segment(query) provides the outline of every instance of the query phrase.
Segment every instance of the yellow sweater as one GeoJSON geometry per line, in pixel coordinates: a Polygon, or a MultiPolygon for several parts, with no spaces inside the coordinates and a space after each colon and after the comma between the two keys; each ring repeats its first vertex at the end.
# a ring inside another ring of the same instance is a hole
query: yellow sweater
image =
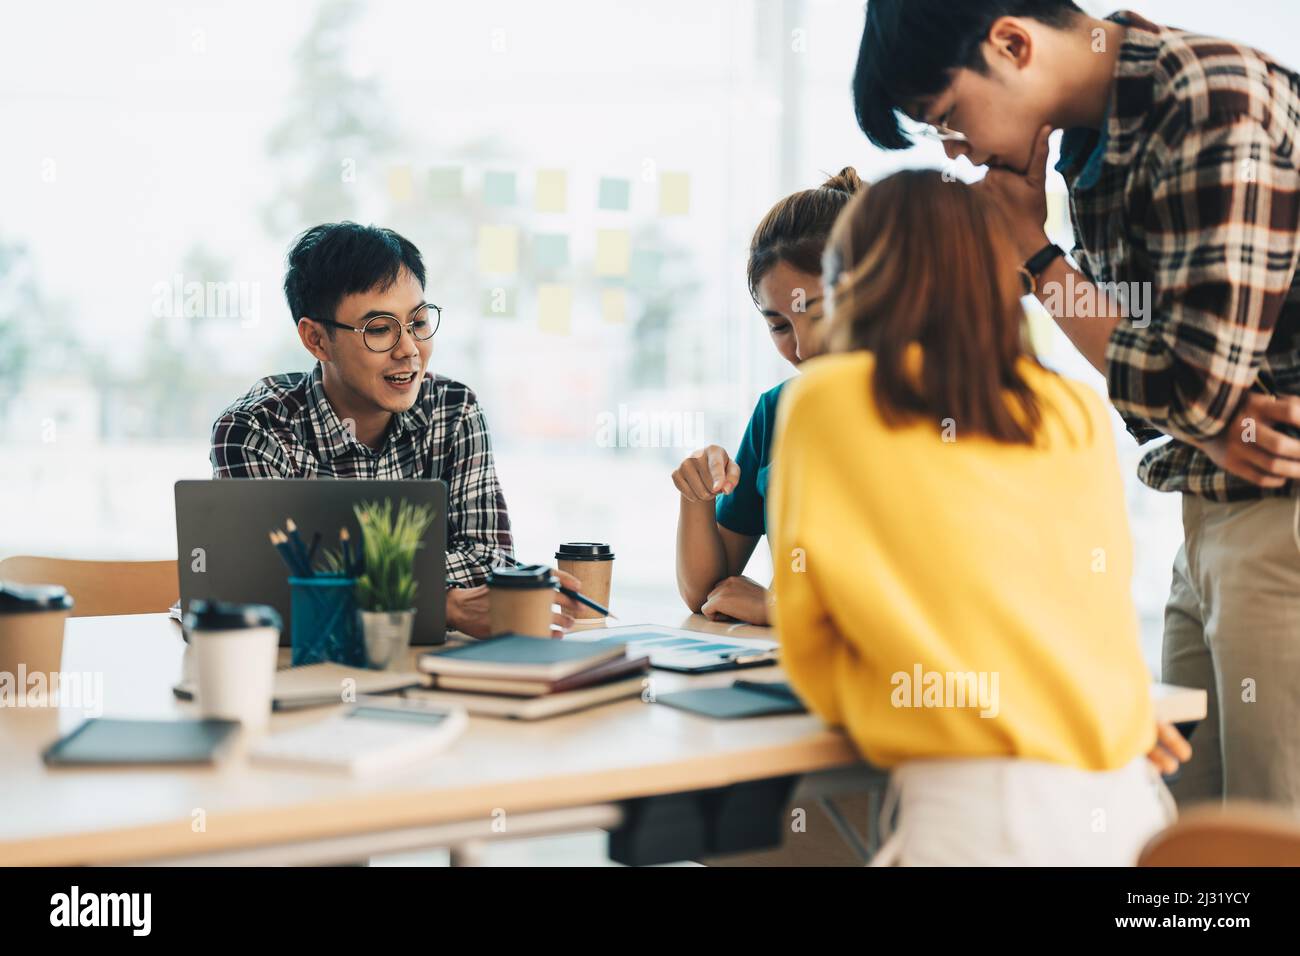
{"type": "Polygon", "coordinates": [[[859,352],[818,358],[784,389],[777,417],[768,516],[775,571],[775,618],[789,679],[811,709],[830,724],[845,727],[864,756],[880,767],[923,758],[1014,756],[1098,771],[1122,766],[1154,745],[1154,718],[1131,595],[1131,545],[1111,424],[1104,403],[1089,389],[1025,362],[1026,379],[1043,401],[1044,420],[1036,447],[1013,445],[944,430],[938,419],[890,429],[881,421],[869,389],[874,356],[859,352]]]}

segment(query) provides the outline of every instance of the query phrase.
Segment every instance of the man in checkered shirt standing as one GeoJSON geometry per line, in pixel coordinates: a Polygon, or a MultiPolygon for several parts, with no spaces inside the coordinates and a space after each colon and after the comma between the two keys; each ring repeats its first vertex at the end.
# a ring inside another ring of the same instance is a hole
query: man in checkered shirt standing
{"type": "MultiPolygon", "coordinates": [[[[439,306],[425,301],[425,269],[417,247],[391,230],[345,222],[319,225],[302,233],[289,253],[284,289],[301,344],[318,361],[311,372],[267,376],[221,414],[212,429],[210,457],[215,478],[441,479],[448,485],[447,577],[458,586],[447,590],[447,625],[477,637],[487,634],[488,595],[484,582],[491,568],[514,563],[513,542],[505,500],[496,473],[486,420],[473,392],[464,384],[426,371],[441,318],[439,306]]],[[[576,604],[558,594],[557,626],[571,627],[576,604]]],[[[580,581],[556,571],[568,586],[577,589],[580,581]]]]}
{"type": "Polygon", "coordinates": [[[857,120],[870,139],[886,149],[908,146],[903,118],[925,124],[920,132],[942,141],[949,156],[990,168],[980,187],[999,200],[1024,258],[1023,278],[1079,350],[1106,378],[1112,402],[1139,443],[1170,437],[1145,455],[1138,474],[1149,487],[1182,494],[1185,538],[1174,567],[1164,635],[1163,680],[1208,690],[1210,708],[1194,739],[1195,753],[1173,789],[1180,802],[1227,797],[1255,798],[1300,807],[1300,447],[1293,427],[1300,423],[1300,172],[1300,78],[1255,49],[1154,24],[1129,11],[1094,20],[1068,0],[870,0],[854,86],[857,120]],[[1059,169],[1068,184],[1075,238],[1074,267],[1045,235],[1048,136],[1063,128],[1059,169]]]}

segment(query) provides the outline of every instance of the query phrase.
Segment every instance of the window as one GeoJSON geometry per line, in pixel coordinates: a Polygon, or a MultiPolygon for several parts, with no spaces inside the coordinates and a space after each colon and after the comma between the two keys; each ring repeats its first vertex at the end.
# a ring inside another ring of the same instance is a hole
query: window
{"type": "MultiPolygon", "coordinates": [[[[937,144],[889,155],[872,148],[854,125],[848,87],[863,18],[861,0],[757,0],[455,4],[304,0],[276,4],[144,3],[122,8],[83,1],[69,8],[24,4],[0,36],[0,122],[10,134],[0,158],[0,482],[0,553],[153,557],[174,553],[173,481],[210,475],[206,444],[212,418],[263,375],[307,367],[280,290],[284,254],[295,234],[316,222],[345,218],[393,226],[419,245],[429,266],[429,297],[445,310],[431,367],[476,389],[491,424],[522,558],[546,561],[562,539],[611,540],[619,553],[619,587],[662,591],[671,574],[676,498],[668,473],[690,449],[712,441],[734,448],[758,394],[792,373],[776,356],[744,284],[744,256],[751,231],[773,201],[853,164],[866,180],[903,165],[943,161],[937,144]]],[[[1135,583],[1148,658],[1156,659],[1170,559],[1180,537],[1176,500],[1137,486],[1135,445],[1120,432],[1139,562],[1135,583]]],[[[1300,31],[1279,29],[1277,5],[1162,0],[1141,4],[1146,16],[1253,42],[1287,62],[1300,63],[1300,31]]],[[[1098,381],[1066,343],[1047,329],[1046,355],[1066,372],[1098,381]]],[[[752,571],[764,581],[771,563],[760,547],[752,571]]]]}

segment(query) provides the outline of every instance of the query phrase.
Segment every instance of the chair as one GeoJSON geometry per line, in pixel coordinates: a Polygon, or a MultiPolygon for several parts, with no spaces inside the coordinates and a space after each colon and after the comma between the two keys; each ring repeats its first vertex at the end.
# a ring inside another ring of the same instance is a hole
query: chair
{"type": "Polygon", "coordinates": [[[29,556],[13,556],[0,561],[0,579],[23,584],[55,584],[65,586],[75,601],[71,616],[89,616],[165,612],[178,599],[179,589],[177,562],[173,560],[128,562],[114,561],[88,561],[29,556]]]}
{"type": "Polygon", "coordinates": [[[1152,838],[1140,854],[1138,865],[1149,867],[1209,867],[1300,866],[1300,819],[1268,805],[1242,801],[1221,806],[1207,806],[1195,808],[1182,815],[1178,821],[1152,838]]]}

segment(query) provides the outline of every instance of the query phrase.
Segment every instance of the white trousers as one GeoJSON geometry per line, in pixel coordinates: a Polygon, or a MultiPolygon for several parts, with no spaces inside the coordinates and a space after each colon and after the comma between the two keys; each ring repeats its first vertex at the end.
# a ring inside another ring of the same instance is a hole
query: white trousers
{"type": "Polygon", "coordinates": [[[1022,759],[1000,758],[921,760],[905,763],[893,770],[881,817],[882,845],[871,866],[1134,866],[1145,842],[1176,818],[1173,800],[1155,768],[1141,756],[1121,769],[1099,772],[1022,759]],[[897,826],[890,826],[896,808],[897,826]]]}

